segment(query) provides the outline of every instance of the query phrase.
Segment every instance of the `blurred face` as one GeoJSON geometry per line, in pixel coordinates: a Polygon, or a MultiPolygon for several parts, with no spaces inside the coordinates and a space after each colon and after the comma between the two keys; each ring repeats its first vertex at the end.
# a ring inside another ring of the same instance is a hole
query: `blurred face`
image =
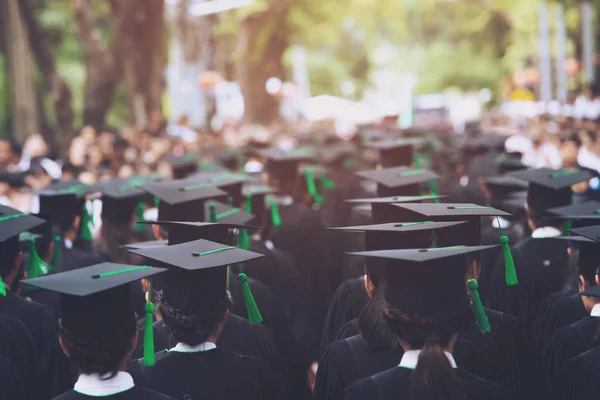
{"type": "Polygon", "coordinates": [[[80,138],[81,136],[89,146],[95,143],[96,137],[96,132],[94,128],[90,126],[86,126],[81,130],[80,134],[80,138]]]}
{"type": "Polygon", "coordinates": [[[76,166],[81,167],[85,164],[86,160],[86,154],[87,144],[83,138],[77,137],[72,142],[69,151],[69,159],[72,164],[76,166]]]}
{"type": "Polygon", "coordinates": [[[48,151],[48,147],[45,141],[42,136],[38,134],[34,134],[29,137],[26,141],[23,148],[24,153],[30,154],[29,155],[34,158],[37,157],[43,157],[47,155],[48,151]]]}
{"type": "Polygon", "coordinates": [[[98,167],[101,163],[103,159],[103,155],[99,147],[93,146],[95,147],[90,147],[88,150],[88,160],[91,166],[96,167],[98,167]]]}
{"type": "Polygon", "coordinates": [[[561,145],[560,150],[561,156],[564,164],[568,166],[575,165],[577,164],[577,159],[579,148],[576,142],[572,141],[566,141],[561,145]]]}
{"type": "Polygon", "coordinates": [[[9,165],[13,163],[14,154],[13,154],[11,145],[8,141],[4,140],[0,140],[0,168],[5,168],[9,165]]]}

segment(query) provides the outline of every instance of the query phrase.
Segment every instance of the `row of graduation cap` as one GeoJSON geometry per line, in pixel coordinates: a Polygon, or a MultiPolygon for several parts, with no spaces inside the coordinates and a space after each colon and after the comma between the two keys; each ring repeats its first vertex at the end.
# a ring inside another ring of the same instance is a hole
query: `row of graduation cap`
{"type": "MultiPolygon", "coordinates": [[[[189,255],[195,261],[203,262],[224,258],[222,265],[211,265],[209,269],[222,270],[212,279],[192,279],[192,274],[183,273],[187,278],[181,279],[189,283],[193,281],[195,286],[200,285],[200,281],[211,281],[210,288],[227,287],[214,283],[220,280],[226,281],[223,271],[227,268],[215,268],[245,261],[243,259],[227,258],[242,250],[233,248],[228,232],[217,225],[198,223],[184,223],[191,220],[205,220],[207,215],[213,220],[220,221],[219,217],[237,219],[236,226],[243,232],[247,222],[238,220],[247,218],[241,210],[209,200],[219,196],[223,197],[232,196],[242,199],[242,177],[230,174],[200,174],[201,178],[195,177],[182,181],[151,183],[140,186],[132,184],[132,180],[111,182],[104,187],[103,218],[108,218],[114,211],[114,218],[131,217],[137,205],[138,197],[147,192],[159,198],[159,220],[164,220],[160,225],[169,226],[170,247],[151,247],[157,244],[143,245],[150,248],[135,251],[142,255],[148,255],[142,251],[156,252],[154,261],[185,269],[185,265],[191,265],[192,259],[183,257],[189,255]],[[204,249],[201,243],[192,242],[197,248],[189,253],[181,247],[187,244],[174,244],[174,240],[189,240],[194,236],[207,236],[201,231],[206,227],[217,228],[220,244],[204,249]],[[178,229],[195,233],[185,239],[172,239],[178,229]],[[173,258],[168,260],[166,253],[170,253],[172,258],[181,256],[185,259],[175,262],[173,258]],[[109,207],[113,199],[115,207],[109,207]]],[[[405,247],[429,247],[433,242],[438,248],[469,245],[476,246],[480,244],[480,216],[507,216],[507,213],[488,207],[466,204],[402,204],[402,201],[420,200],[417,196],[420,192],[420,184],[436,178],[435,174],[420,169],[416,170],[408,168],[395,168],[359,173],[364,177],[377,181],[377,193],[391,198],[365,201],[372,204],[373,222],[381,222],[387,214],[388,220],[406,222],[402,224],[386,224],[375,226],[352,227],[348,230],[366,230],[367,251],[380,251],[386,247],[392,248],[405,247]],[[406,235],[400,236],[404,230],[410,232],[409,237],[415,240],[410,246],[406,235]],[[441,224],[429,220],[450,221],[441,224]],[[440,229],[433,231],[436,235],[432,235],[432,228],[440,229]],[[402,198],[402,194],[413,197],[402,198]],[[386,244],[379,248],[371,247],[386,244]],[[419,236],[423,241],[416,240],[419,236]]],[[[522,173],[515,177],[526,178],[533,182],[528,188],[528,203],[530,207],[540,211],[546,211],[551,207],[570,203],[570,186],[586,178],[583,174],[539,170],[522,173]]],[[[439,250],[434,253],[427,251],[407,251],[403,257],[400,250],[384,253],[360,253],[365,256],[383,258],[413,257],[407,261],[420,263],[437,259],[419,259],[418,255],[429,254],[449,256],[471,251],[460,246],[445,250],[439,250]]],[[[281,173],[287,168],[296,170],[298,161],[303,157],[275,150],[271,155],[270,161],[271,165],[267,164],[267,171],[271,174],[275,172],[281,173]]],[[[96,276],[122,270],[111,264],[109,271],[90,274],[86,272],[79,272],[93,286],[100,284],[100,290],[110,288],[104,285],[106,281],[96,276]]],[[[41,279],[52,280],[56,285],[63,281],[63,288],[73,288],[75,285],[65,285],[65,275],[53,274],[41,279]]],[[[416,290],[422,296],[426,295],[432,299],[439,294],[441,303],[451,305],[445,298],[445,293],[433,293],[428,290],[416,290]]],[[[124,274],[116,273],[107,276],[128,276],[144,269],[126,268],[124,274]]],[[[273,203],[269,204],[272,223],[278,224],[273,203]]],[[[260,320],[249,300],[249,318],[260,320]]],[[[516,277],[508,267],[508,283],[512,284],[516,283],[516,277]]],[[[41,198],[45,197],[56,198],[57,193],[53,193],[41,193],[41,198]]],[[[480,309],[478,323],[486,330],[480,309]]],[[[308,182],[307,189],[312,196],[316,192],[308,182]]],[[[423,303],[423,309],[417,311],[425,314],[430,311],[423,303]]],[[[410,284],[416,288],[419,280],[415,278],[410,284]]],[[[418,298],[418,293],[412,293],[411,302],[418,298]]],[[[65,189],[51,188],[63,195],[65,189]]],[[[427,283],[432,284],[431,274],[427,274],[427,283]]],[[[70,197],[80,198],[79,194],[68,193],[70,197]]],[[[18,221],[21,217],[14,217],[6,221],[18,221]]],[[[178,293],[186,297],[185,289],[178,293]]],[[[249,292],[245,289],[246,297],[250,300],[249,292]]],[[[237,241],[243,242],[243,233],[237,241]]],[[[48,289],[56,289],[60,292],[60,288],[45,287],[48,289]]],[[[67,293],[81,296],[83,293],[67,293]]],[[[400,292],[406,292],[410,288],[405,288],[400,292]]],[[[175,275],[171,270],[168,275],[175,275]]],[[[266,189],[262,195],[269,193],[266,189]]],[[[254,196],[246,198],[253,200],[254,196]]],[[[80,288],[86,285],[76,285],[80,288]]],[[[474,289],[472,282],[469,286],[474,289]]],[[[222,228],[232,227],[227,225],[222,228]]],[[[137,274],[133,279],[138,279],[137,274]]]]}

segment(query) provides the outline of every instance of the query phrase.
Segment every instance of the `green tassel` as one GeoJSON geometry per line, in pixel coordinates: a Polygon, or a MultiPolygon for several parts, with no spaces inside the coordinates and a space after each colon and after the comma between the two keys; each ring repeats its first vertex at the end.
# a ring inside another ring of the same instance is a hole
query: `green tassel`
{"type": "Polygon", "coordinates": [[[139,222],[143,222],[145,221],[144,214],[145,209],[145,205],[143,202],[139,202],[136,206],[135,210],[136,216],[137,221],[136,222],[134,229],[136,232],[140,232],[144,230],[144,225],[139,223],[139,222]]]}
{"type": "Polygon", "coordinates": [[[143,355],[144,365],[152,368],[155,364],[155,359],[153,327],[153,316],[155,309],[154,305],[152,302],[152,286],[149,281],[148,290],[148,300],[145,305],[145,310],[143,348],[144,346],[143,355]]]}
{"type": "Polygon", "coordinates": [[[228,203],[229,205],[233,205],[233,196],[228,196],[228,203]]]}
{"type": "Polygon", "coordinates": [[[87,202],[84,202],[83,209],[82,218],[82,222],[81,239],[88,241],[93,239],[93,235],[92,233],[91,226],[93,226],[93,219],[88,210],[87,206],[87,202]]]}
{"type": "Polygon", "coordinates": [[[241,229],[239,234],[238,243],[239,248],[245,250],[250,250],[250,237],[248,232],[247,229],[241,229]]]}
{"type": "Polygon", "coordinates": [[[478,283],[476,279],[471,279],[467,281],[467,286],[470,291],[470,295],[472,307],[475,315],[476,324],[481,332],[486,333],[491,331],[491,327],[490,325],[482,303],[480,297],[478,290],[478,283]]]}
{"type": "Polygon", "coordinates": [[[216,210],[216,206],[214,202],[211,202],[209,205],[209,222],[212,223],[217,223],[218,220],[216,210]]]}
{"type": "Polygon", "coordinates": [[[415,152],[413,158],[413,168],[418,169],[422,168],[421,167],[420,157],[419,153],[415,152]]]}
{"type": "Polygon", "coordinates": [[[246,308],[249,322],[254,325],[259,324],[263,321],[262,316],[255,301],[248,283],[247,280],[247,275],[242,272],[237,276],[242,284],[242,290],[244,301],[246,308]]]}
{"type": "Polygon", "coordinates": [[[153,199],[153,203],[155,208],[158,208],[160,204],[160,198],[156,196],[153,199]]]}
{"type": "Polygon", "coordinates": [[[6,286],[1,276],[0,277],[0,296],[6,296],[7,292],[6,290],[6,286]]]}
{"type": "Polygon", "coordinates": [[[307,187],[308,191],[312,198],[315,203],[319,204],[323,204],[324,200],[322,196],[319,194],[315,183],[314,176],[312,170],[308,169],[305,173],[307,187]]]}
{"type": "Polygon", "coordinates": [[[36,241],[34,237],[29,238],[28,249],[29,254],[28,267],[28,279],[40,277],[48,273],[48,267],[46,263],[41,259],[36,250],[35,245],[36,241]]]}
{"type": "Polygon", "coordinates": [[[59,265],[61,256],[62,241],[62,237],[60,235],[56,235],[54,238],[53,254],[52,258],[50,262],[50,269],[54,269],[55,268],[59,265]]]}
{"type": "MultiPolygon", "coordinates": [[[[438,196],[439,194],[439,188],[438,184],[436,180],[430,180],[429,179],[428,184],[430,191],[431,196],[438,196]]],[[[435,204],[440,204],[440,200],[436,198],[436,199],[433,200],[435,204]]]]}
{"type": "Polygon", "coordinates": [[[506,286],[513,286],[518,285],[518,279],[513,258],[509,244],[509,240],[508,237],[503,235],[500,239],[502,244],[503,253],[505,265],[505,270],[506,286]]]}
{"type": "Polygon", "coordinates": [[[326,189],[329,190],[331,190],[335,188],[335,183],[330,179],[326,176],[321,176],[319,179],[320,184],[326,189]]]}
{"type": "Polygon", "coordinates": [[[281,218],[278,206],[273,200],[270,205],[270,208],[271,220],[274,232],[277,232],[282,223],[281,218]]]}
{"type": "Polygon", "coordinates": [[[252,194],[248,194],[245,198],[244,211],[249,214],[252,214],[252,194]]]}

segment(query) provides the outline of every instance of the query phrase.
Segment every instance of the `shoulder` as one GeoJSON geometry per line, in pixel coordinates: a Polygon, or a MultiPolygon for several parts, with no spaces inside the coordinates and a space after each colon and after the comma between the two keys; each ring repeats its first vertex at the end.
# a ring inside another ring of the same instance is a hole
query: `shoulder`
{"type": "Polygon", "coordinates": [[[512,399],[513,397],[506,388],[498,384],[486,380],[461,369],[457,370],[460,379],[464,382],[467,394],[469,399],[484,399],[488,400],[497,399],[512,399]]]}
{"type": "Polygon", "coordinates": [[[234,314],[229,314],[226,320],[225,327],[231,329],[236,329],[243,332],[244,335],[263,336],[269,336],[269,331],[264,325],[260,324],[252,324],[247,320],[234,314]]]}
{"type": "Polygon", "coordinates": [[[403,398],[402,395],[407,392],[408,384],[412,370],[398,367],[394,367],[383,372],[379,373],[367,378],[360,379],[352,384],[346,392],[351,394],[348,399],[376,399],[380,397],[386,399],[390,396],[395,396],[392,398],[403,398]]]}
{"type": "Polygon", "coordinates": [[[136,398],[147,400],[168,400],[173,398],[154,391],[137,386],[136,386],[131,390],[131,394],[136,398]]]}

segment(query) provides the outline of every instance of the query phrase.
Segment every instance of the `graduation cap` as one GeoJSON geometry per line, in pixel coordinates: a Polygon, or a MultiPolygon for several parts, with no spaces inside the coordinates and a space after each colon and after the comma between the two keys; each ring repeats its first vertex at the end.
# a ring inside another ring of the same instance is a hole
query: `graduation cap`
{"type": "Polygon", "coordinates": [[[236,229],[252,229],[257,227],[248,225],[228,223],[193,222],[179,221],[154,221],[150,224],[155,224],[166,228],[168,232],[168,241],[143,242],[138,244],[128,245],[131,248],[141,248],[138,246],[143,246],[148,248],[153,247],[157,247],[158,242],[167,242],[164,244],[173,245],[189,242],[200,239],[204,239],[223,244],[229,244],[233,245],[235,241],[231,230],[236,229]]]}
{"type": "MultiPolygon", "coordinates": [[[[436,180],[440,178],[436,173],[422,169],[413,169],[406,167],[397,167],[380,170],[360,171],[355,174],[365,179],[371,180],[377,182],[377,194],[380,197],[395,196],[416,196],[420,195],[420,185],[427,182],[436,180]]],[[[431,195],[438,195],[436,191],[431,195]]]]}
{"type": "Polygon", "coordinates": [[[246,212],[239,208],[230,206],[224,203],[217,201],[212,201],[204,203],[204,210],[207,222],[214,222],[237,225],[249,225],[255,218],[255,216],[246,212]]]}
{"type": "Polygon", "coordinates": [[[143,212],[145,208],[144,201],[148,194],[139,187],[141,186],[161,179],[160,175],[149,175],[147,176],[135,176],[128,178],[120,178],[111,180],[97,185],[92,188],[93,192],[98,192],[102,194],[102,218],[115,222],[130,222],[135,211],[138,218],[141,214],[143,220],[143,212]]]}
{"type": "Polygon", "coordinates": [[[344,166],[345,169],[348,169],[347,160],[357,157],[357,147],[351,142],[342,141],[326,145],[319,151],[319,161],[325,165],[335,167],[344,166]]]}
{"type": "Polygon", "coordinates": [[[380,154],[380,160],[384,168],[388,168],[402,166],[413,166],[414,150],[415,146],[422,143],[423,139],[413,138],[409,139],[403,138],[392,138],[369,143],[368,147],[378,150],[380,154]]]}
{"type": "Polygon", "coordinates": [[[60,219],[60,217],[73,217],[81,214],[82,207],[85,202],[85,195],[89,193],[91,186],[80,182],[76,180],[60,181],[53,184],[44,189],[37,192],[39,196],[39,214],[54,220],[60,219]]]}
{"type": "MultiPolygon", "coordinates": [[[[137,324],[135,313],[132,304],[131,289],[127,284],[161,273],[165,269],[146,266],[135,266],[111,263],[102,263],[96,265],[22,281],[28,285],[60,293],[61,322],[63,330],[75,340],[90,342],[108,342],[112,339],[117,339],[125,335],[132,337],[136,334],[137,324]]],[[[144,359],[146,365],[150,366],[154,365],[154,350],[152,332],[152,316],[155,308],[152,303],[147,303],[145,308],[144,359]]]]}
{"type": "MultiPolygon", "coordinates": [[[[473,246],[481,244],[481,217],[509,217],[511,214],[492,207],[482,206],[474,204],[463,203],[455,204],[436,204],[414,203],[405,204],[399,203],[393,205],[403,210],[402,220],[406,222],[416,222],[425,220],[444,221],[468,221],[465,226],[451,227],[438,235],[444,242],[453,240],[452,236],[457,235],[462,238],[463,243],[473,246]],[[442,235],[451,235],[451,238],[443,238],[442,235]]],[[[518,280],[507,236],[503,235],[499,238],[502,245],[505,264],[506,283],[510,286],[518,284],[518,280]]]]}
{"type": "Polygon", "coordinates": [[[552,208],[547,210],[547,213],[561,219],[567,220],[565,227],[565,234],[570,234],[571,228],[578,228],[593,225],[600,223],[600,202],[596,201],[587,201],[589,202],[573,204],[561,207],[552,208]]]}
{"type": "Polygon", "coordinates": [[[134,249],[143,249],[159,247],[167,246],[168,244],[168,240],[151,240],[153,241],[148,241],[126,244],[119,247],[129,250],[134,249]]]}
{"type": "Polygon", "coordinates": [[[529,168],[521,162],[521,154],[508,153],[504,152],[496,156],[494,160],[498,168],[499,174],[506,174],[511,172],[520,171],[529,168]]]}
{"type": "Polygon", "coordinates": [[[423,196],[396,196],[373,198],[353,199],[345,200],[346,202],[353,203],[365,203],[369,204],[372,218],[375,223],[381,223],[393,221],[402,221],[402,213],[398,208],[393,206],[394,203],[413,203],[431,200],[437,201],[445,196],[435,195],[425,195],[423,196]]]}
{"type": "MultiPolygon", "coordinates": [[[[168,304],[183,311],[196,312],[203,309],[203,302],[207,299],[221,300],[228,286],[228,266],[241,263],[263,257],[262,254],[252,252],[235,247],[200,239],[190,242],[159,248],[153,248],[137,250],[130,250],[131,253],[144,257],[154,263],[171,268],[162,283],[163,289],[163,296],[168,304]]],[[[242,284],[242,291],[248,314],[249,321],[254,324],[262,322],[262,317],[259,312],[247,282],[247,277],[240,269],[239,278],[242,284]]]]}
{"type": "MultiPolygon", "coordinates": [[[[581,228],[585,234],[593,237],[587,237],[583,235],[577,236],[561,236],[552,238],[556,240],[565,240],[569,241],[569,247],[579,248],[578,269],[579,274],[584,276],[585,280],[593,282],[595,277],[599,272],[600,263],[599,259],[600,253],[600,226],[581,228]]],[[[574,229],[572,232],[578,231],[578,229],[574,229]]]]}
{"type": "Polygon", "coordinates": [[[572,204],[572,193],[571,186],[591,178],[590,174],[586,172],[576,170],[572,171],[561,170],[557,171],[547,168],[525,170],[511,173],[510,175],[529,182],[527,202],[530,209],[538,212],[545,211],[551,208],[572,204]]]}
{"type": "Polygon", "coordinates": [[[469,280],[466,288],[465,281],[468,271],[469,257],[497,246],[453,246],[449,247],[426,249],[365,251],[351,254],[371,258],[384,259],[386,263],[386,284],[385,300],[405,314],[436,318],[445,314],[452,314],[458,309],[472,305],[474,310],[477,324],[481,331],[487,332],[491,329],[478,293],[478,282],[473,279],[469,280]],[[467,286],[470,292],[471,302],[467,295],[467,286]]]}
{"type": "Polygon", "coordinates": [[[224,191],[230,196],[232,196],[236,204],[239,202],[242,196],[242,185],[249,180],[249,176],[245,174],[226,172],[200,172],[189,177],[184,180],[185,183],[190,185],[199,184],[211,184],[224,191]]]}
{"type": "Polygon", "coordinates": [[[390,249],[400,249],[421,248],[440,245],[442,247],[457,244],[456,238],[453,243],[438,243],[436,233],[438,230],[442,230],[446,228],[454,227],[467,223],[464,221],[449,221],[445,222],[423,221],[418,222],[394,223],[328,228],[332,230],[340,230],[348,232],[364,232],[366,249],[368,251],[390,249]]]}
{"type": "Polygon", "coordinates": [[[204,207],[204,203],[211,199],[218,198],[227,198],[226,192],[209,183],[192,184],[179,180],[146,184],[140,188],[151,194],[160,200],[158,206],[159,214],[158,218],[162,220],[178,220],[185,221],[196,220],[201,221],[205,219],[204,207]]]}
{"type": "Polygon", "coordinates": [[[301,162],[309,162],[315,159],[316,153],[310,149],[297,149],[289,151],[286,151],[280,148],[271,148],[260,151],[258,154],[266,160],[265,168],[268,175],[274,179],[284,182],[294,182],[298,175],[298,167],[301,162]]]}
{"type": "Polygon", "coordinates": [[[487,188],[490,193],[491,198],[490,203],[497,207],[502,207],[504,202],[511,194],[524,191],[528,188],[528,183],[509,175],[504,175],[500,176],[492,176],[483,178],[482,182],[487,188]]]}
{"type": "Polygon", "coordinates": [[[276,189],[269,186],[258,184],[245,184],[242,189],[242,195],[244,199],[244,203],[243,208],[246,213],[254,214],[260,222],[262,220],[267,207],[267,196],[277,192],[276,189]]]}
{"type": "Polygon", "coordinates": [[[166,156],[163,160],[169,164],[170,164],[173,169],[173,175],[175,179],[179,179],[184,178],[189,175],[194,173],[198,170],[200,159],[200,153],[192,152],[181,155],[175,156],[177,155],[166,156]]]}

